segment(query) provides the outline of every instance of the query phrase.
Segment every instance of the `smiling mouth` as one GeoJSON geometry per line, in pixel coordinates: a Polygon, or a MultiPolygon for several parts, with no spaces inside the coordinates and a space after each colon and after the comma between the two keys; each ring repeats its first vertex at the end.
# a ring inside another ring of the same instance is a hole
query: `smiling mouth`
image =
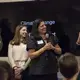
{"type": "Polygon", "coordinates": [[[44,31],[46,31],[46,29],[41,30],[44,31]]]}

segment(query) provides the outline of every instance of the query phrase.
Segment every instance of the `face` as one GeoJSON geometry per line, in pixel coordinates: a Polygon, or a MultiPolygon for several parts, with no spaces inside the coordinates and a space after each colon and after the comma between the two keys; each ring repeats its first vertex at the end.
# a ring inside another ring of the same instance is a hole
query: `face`
{"type": "Polygon", "coordinates": [[[39,26],[38,29],[39,33],[41,34],[45,34],[47,30],[46,26],[44,22],[45,21],[42,21],[39,26]]]}
{"type": "Polygon", "coordinates": [[[20,33],[21,38],[22,37],[26,37],[27,33],[27,29],[25,25],[24,27],[21,28],[20,33]]]}

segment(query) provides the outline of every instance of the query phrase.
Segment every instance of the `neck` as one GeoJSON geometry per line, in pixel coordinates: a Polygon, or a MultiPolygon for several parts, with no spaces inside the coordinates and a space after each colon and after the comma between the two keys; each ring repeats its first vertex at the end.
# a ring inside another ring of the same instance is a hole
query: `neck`
{"type": "Polygon", "coordinates": [[[46,39],[46,35],[44,34],[40,34],[40,36],[44,39],[46,39]]]}

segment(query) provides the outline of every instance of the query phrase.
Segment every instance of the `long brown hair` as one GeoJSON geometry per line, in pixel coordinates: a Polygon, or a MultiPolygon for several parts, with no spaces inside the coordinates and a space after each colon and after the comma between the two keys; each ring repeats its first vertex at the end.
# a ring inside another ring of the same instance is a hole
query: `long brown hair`
{"type": "MultiPolygon", "coordinates": [[[[16,28],[14,37],[10,42],[10,44],[15,45],[19,45],[21,41],[20,40],[21,36],[20,35],[20,30],[24,27],[26,26],[24,25],[18,25],[16,28]]],[[[27,44],[27,40],[28,36],[27,34],[25,38],[24,36],[22,43],[27,44]]]]}

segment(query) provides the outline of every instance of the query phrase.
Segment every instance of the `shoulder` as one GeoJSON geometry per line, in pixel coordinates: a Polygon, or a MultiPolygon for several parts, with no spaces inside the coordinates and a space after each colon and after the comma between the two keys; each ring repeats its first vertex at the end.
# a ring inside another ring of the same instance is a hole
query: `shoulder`
{"type": "Polygon", "coordinates": [[[35,39],[33,35],[32,35],[31,34],[28,38],[28,42],[36,40],[35,39]]]}
{"type": "Polygon", "coordinates": [[[58,44],[59,41],[55,32],[50,34],[52,34],[52,39],[54,43],[54,44],[58,44]]]}
{"type": "Polygon", "coordinates": [[[12,40],[8,43],[11,45],[14,45],[15,42],[12,40]]]}
{"type": "Polygon", "coordinates": [[[14,41],[11,40],[9,43],[8,47],[12,47],[14,45],[14,41]]]}
{"type": "Polygon", "coordinates": [[[50,34],[52,35],[52,36],[54,40],[58,40],[56,33],[55,32],[50,34]]]}
{"type": "Polygon", "coordinates": [[[29,38],[31,39],[34,39],[34,36],[32,35],[31,34],[29,38]]]}
{"type": "Polygon", "coordinates": [[[55,31],[54,33],[52,33],[53,36],[57,36],[56,35],[55,31]]]}
{"type": "Polygon", "coordinates": [[[27,50],[36,48],[36,41],[33,35],[31,35],[28,39],[27,46],[27,50]]]}
{"type": "Polygon", "coordinates": [[[52,34],[52,37],[57,38],[57,36],[55,32],[50,34],[52,34]]]}

